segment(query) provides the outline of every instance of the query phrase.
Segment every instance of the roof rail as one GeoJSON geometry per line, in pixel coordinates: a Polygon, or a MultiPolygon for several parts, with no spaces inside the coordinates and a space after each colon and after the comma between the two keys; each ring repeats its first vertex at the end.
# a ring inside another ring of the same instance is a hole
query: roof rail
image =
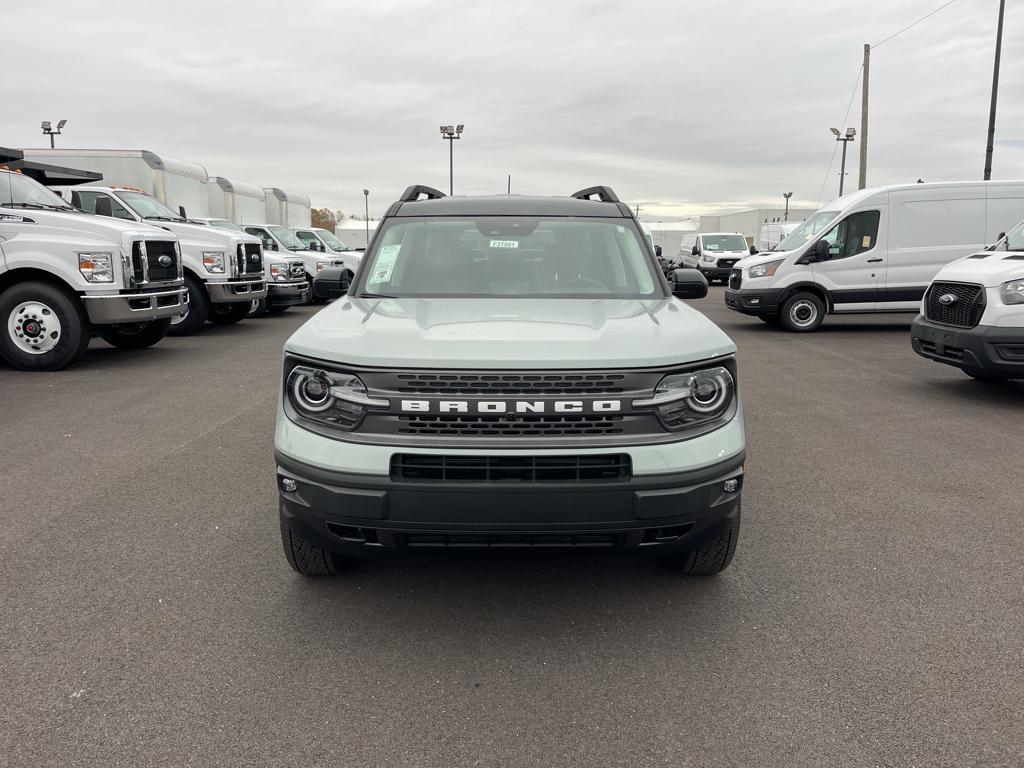
{"type": "Polygon", "coordinates": [[[428,186],[420,185],[414,185],[406,188],[398,200],[401,202],[411,202],[418,201],[421,195],[425,195],[425,199],[439,199],[445,197],[444,193],[428,186]]]}
{"type": "Polygon", "coordinates": [[[596,195],[599,201],[604,202],[618,203],[620,200],[612,189],[607,186],[594,186],[575,192],[570,196],[574,198],[587,200],[591,199],[596,195]]]}

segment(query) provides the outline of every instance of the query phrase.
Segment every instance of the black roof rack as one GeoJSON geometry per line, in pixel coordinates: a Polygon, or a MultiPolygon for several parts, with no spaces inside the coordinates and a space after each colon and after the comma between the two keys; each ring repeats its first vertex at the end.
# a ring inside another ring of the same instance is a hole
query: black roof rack
{"type": "Polygon", "coordinates": [[[596,195],[599,201],[603,202],[618,203],[621,202],[614,191],[608,186],[593,186],[573,193],[571,197],[579,199],[590,200],[596,195]]]}
{"type": "Polygon", "coordinates": [[[427,200],[438,199],[445,197],[444,193],[436,189],[423,185],[414,185],[406,188],[400,197],[398,202],[414,202],[420,200],[422,194],[427,200]]]}

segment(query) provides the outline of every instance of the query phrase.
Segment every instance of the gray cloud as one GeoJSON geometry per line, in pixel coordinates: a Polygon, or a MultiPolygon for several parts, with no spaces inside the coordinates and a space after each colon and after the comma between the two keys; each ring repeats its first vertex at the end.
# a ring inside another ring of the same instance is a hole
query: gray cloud
{"type": "MultiPolygon", "coordinates": [[[[843,2],[798,0],[776,5],[750,0],[720,3],[551,1],[525,0],[457,5],[435,2],[177,3],[171,6],[112,0],[104,4],[44,2],[13,10],[12,30],[46,29],[46,35],[7,35],[4,47],[8,66],[0,114],[0,144],[40,147],[39,120],[69,117],[63,147],[147,148],[204,164],[211,174],[308,193],[315,204],[361,212],[363,187],[370,187],[372,211],[378,213],[410,182],[447,187],[447,149],[436,126],[463,121],[467,133],[456,145],[456,192],[503,192],[508,172],[518,193],[560,194],[594,183],[608,183],[652,216],[781,202],[781,191],[794,191],[794,205],[811,205],[835,195],[838,168],[824,176],[834,147],[828,127],[842,127],[865,41],[873,44],[938,6],[937,0],[843,2]]],[[[981,178],[995,26],[995,4],[984,0],[962,0],[873,51],[869,183],[981,178]]],[[[1024,7],[1007,9],[995,178],[1024,178],[1024,34],[1024,7]]],[[[859,92],[846,123],[859,128],[859,92]]],[[[849,178],[856,182],[856,141],[849,178]]]]}

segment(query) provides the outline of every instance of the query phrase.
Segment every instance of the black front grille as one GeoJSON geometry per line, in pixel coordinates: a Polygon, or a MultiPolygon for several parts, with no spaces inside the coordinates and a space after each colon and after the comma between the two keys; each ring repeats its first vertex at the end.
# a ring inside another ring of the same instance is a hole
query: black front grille
{"type": "Polygon", "coordinates": [[[510,414],[496,415],[447,415],[403,415],[398,417],[400,422],[398,429],[399,434],[422,435],[498,436],[517,437],[611,435],[624,433],[622,415],[565,414],[555,415],[510,414]]]}
{"type": "Polygon", "coordinates": [[[236,262],[239,276],[262,273],[263,269],[262,253],[260,244],[256,243],[241,243],[237,245],[236,254],[236,262]]]}
{"type": "Polygon", "coordinates": [[[147,241],[146,250],[150,282],[173,280],[178,278],[178,257],[174,242],[168,241],[147,241]]]}
{"type": "Polygon", "coordinates": [[[962,361],[964,354],[963,348],[958,347],[944,346],[941,351],[935,343],[930,341],[922,340],[920,342],[921,351],[926,354],[932,356],[955,361],[962,361]]]}
{"type": "Polygon", "coordinates": [[[295,262],[290,265],[290,275],[292,279],[300,279],[305,277],[305,268],[303,262],[295,262]]]}
{"type": "Polygon", "coordinates": [[[927,319],[937,323],[959,327],[970,328],[977,326],[985,309],[985,294],[983,286],[974,284],[947,282],[934,282],[925,294],[925,315],[927,319]]]}
{"type": "Polygon", "coordinates": [[[717,263],[717,268],[726,268],[731,269],[739,259],[731,258],[733,259],[719,259],[717,263]]]}
{"type": "Polygon", "coordinates": [[[497,456],[460,456],[396,454],[391,459],[391,480],[399,482],[534,483],[596,483],[625,481],[631,478],[631,461],[627,454],[534,457],[530,456],[501,457],[497,456]]]}
{"type": "Polygon", "coordinates": [[[734,290],[740,289],[742,282],[742,272],[738,269],[732,269],[729,280],[729,287],[734,290]]]}
{"type": "Polygon", "coordinates": [[[612,373],[547,374],[469,373],[434,374],[435,373],[398,373],[398,392],[413,392],[424,395],[437,394],[467,395],[499,393],[509,395],[528,393],[559,394],[582,394],[586,392],[613,393],[623,392],[624,375],[612,373]]]}

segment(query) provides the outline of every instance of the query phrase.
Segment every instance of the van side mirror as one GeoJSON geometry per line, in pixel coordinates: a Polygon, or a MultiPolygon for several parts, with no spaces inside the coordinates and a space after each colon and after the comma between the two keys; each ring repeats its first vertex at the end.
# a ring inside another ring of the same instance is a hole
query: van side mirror
{"type": "Polygon", "coordinates": [[[700,250],[699,246],[695,245],[694,244],[691,251],[691,255],[695,256],[699,256],[700,254],[700,250]]]}
{"type": "Polygon", "coordinates": [[[824,240],[818,240],[814,246],[814,253],[815,261],[822,262],[828,261],[830,258],[830,253],[829,244],[824,240]]]}
{"type": "Polygon", "coordinates": [[[696,299],[706,297],[708,292],[708,282],[698,269],[675,269],[672,275],[672,290],[673,296],[684,299],[696,299]]]}
{"type": "Polygon", "coordinates": [[[313,292],[317,297],[327,299],[335,299],[347,294],[349,286],[349,280],[343,267],[330,267],[324,269],[313,278],[313,292]]]}
{"type": "Polygon", "coordinates": [[[97,196],[95,203],[95,214],[100,216],[111,217],[113,216],[111,199],[107,196],[102,194],[97,196]]]}
{"type": "Polygon", "coordinates": [[[757,247],[752,245],[751,245],[749,249],[750,256],[751,255],[755,255],[760,252],[759,251],[757,247]]]}
{"type": "Polygon", "coordinates": [[[660,245],[655,245],[654,250],[656,257],[660,259],[662,257],[663,251],[662,246],[660,245]]]}

